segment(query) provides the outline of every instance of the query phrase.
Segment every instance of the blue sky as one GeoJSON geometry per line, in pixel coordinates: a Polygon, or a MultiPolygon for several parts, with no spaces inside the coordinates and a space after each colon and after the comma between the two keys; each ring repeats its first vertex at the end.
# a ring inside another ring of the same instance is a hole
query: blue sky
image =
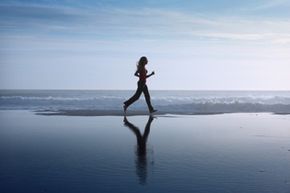
{"type": "Polygon", "coordinates": [[[234,1],[230,0],[180,1],[175,0],[147,1],[79,1],[73,0],[59,1],[53,0],[39,1],[9,1],[1,0],[0,5],[0,88],[5,89],[135,89],[137,80],[133,75],[136,63],[140,56],[146,55],[149,60],[148,71],[155,70],[156,75],[148,80],[149,89],[184,89],[213,90],[290,90],[290,83],[290,11],[290,0],[256,0],[234,1]]]}

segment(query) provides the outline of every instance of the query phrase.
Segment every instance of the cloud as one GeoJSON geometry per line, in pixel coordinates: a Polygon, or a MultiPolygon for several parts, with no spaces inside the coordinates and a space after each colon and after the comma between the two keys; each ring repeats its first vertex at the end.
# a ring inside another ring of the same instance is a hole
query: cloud
{"type": "MultiPolygon", "coordinates": [[[[14,34],[18,36],[22,34],[57,37],[57,36],[68,39],[76,36],[81,39],[87,39],[102,40],[106,39],[121,40],[135,39],[150,40],[187,40],[192,41],[201,39],[204,41],[218,40],[223,41],[240,41],[263,42],[282,44],[289,44],[290,25],[290,21],[286,19],[264,19],[237,17],[215,16],[208,16],[200,14],[196,15],[172,10],[145,8],[140,9],[108,8],[81,8],[62,6],[32,5],[0,5],[0,23],[2,36],[6,34],[14,34]]],[[[280,3],[285,1],[279,1],[280,3]]]]}
{"type": "Polygon", "coordinates": [[[252,7],[252,10],[262,10],[269,9],[277,7],[286,6],[290,6],[290,4],[289,0],[265,0],[261,2],[256,5],[257,6],[252,7]]]}
{"type": "Polygon", "coordinates": [[[74,20],[82,16],[85,13],[81,13],[79,9],[76,9],[68,7],[53,6],[41,5],[0,5],[0,16],[1,20],[5,19],[9,19],[12,20],[10,21],[23,19],[23,20],[27,19],[31,19],[44,21],[55,21],[60,20],[65,22],[74,20]]]}

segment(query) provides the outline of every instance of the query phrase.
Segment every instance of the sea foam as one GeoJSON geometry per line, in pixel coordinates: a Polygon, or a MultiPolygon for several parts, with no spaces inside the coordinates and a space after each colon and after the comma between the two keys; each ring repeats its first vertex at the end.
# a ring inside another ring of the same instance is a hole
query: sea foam
{"type": "MultiPolygon", "coordinates": [[[[151,96],[152,104],[160,111],[168,113],[180,113],[184,114],[207,113],[223,113],[246,112],[263,112],[286,113],[290,113],[290,91],[151,91],[151,96]]],[[[55,111],[62,110],[95,110],[100,111],[121,110],[123,102],[133,95],[135,91],[111,91],[97,90],[93,91],[71,90],[1,90],[0,95],[0,109],[3,110],[23,109],[34,110],[51,110],[55,111]]],[[[147,109],[143,95],[138,102],[133,104],[129,109],[138,111],[147,109]]]]}

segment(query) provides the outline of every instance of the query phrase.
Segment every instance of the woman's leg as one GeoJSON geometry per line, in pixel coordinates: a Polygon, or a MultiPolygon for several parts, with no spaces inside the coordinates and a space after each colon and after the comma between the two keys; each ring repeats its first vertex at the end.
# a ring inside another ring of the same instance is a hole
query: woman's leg
{"type": "Polygon", "coordinates": [[[138,83],[138,87],[135,93],[131,98],[124,102],[124,104],[126,107],[126,108],[128,107],[137,100],[138,100],[141,94],[142,94],[143,86],[144,88],[144,83],[143,83],[139,81],[138,83]]]}
{"type": "Polygon", "coordinates": [[[151,104],[150,96],[147,85],[145,84],[143,88],[143,92],[145,96],[146,102],[149,110],[151,113],[154,109],[151,104]]]}

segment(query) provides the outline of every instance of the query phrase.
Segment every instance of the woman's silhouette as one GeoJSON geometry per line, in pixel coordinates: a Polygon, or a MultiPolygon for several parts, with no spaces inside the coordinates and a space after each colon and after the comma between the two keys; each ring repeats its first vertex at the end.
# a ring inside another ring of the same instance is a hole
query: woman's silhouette
{"type": "Polygon", "coordinates": [[[153,117],[150,115],[149,117],[143,133],[142,135],[139,129],[139,128],[130,122],[128,120],[125,115],[123,121],[124,121],[124,125],[130,129],[135,135],[137,140],[137,149],[136,156],[137,154],[136,167],[137,170],[136,170],[138,177],[139,175],[139,180],[140,184],[146,184],[147,176],[147,159],[146,155],[147,150],[146,145],[147,141],[150,131],[151,124],[153,120],[153,117]]]}
{"type": "Polygon", "coordinates": [[[147,85],[146,84],[146,79],[151,76],[155,74],[154,71],[151,74],[147,75],[147,71],[145,67],[146,64],[147,66],[148,61],[146,57],[144,56],[142,56],[138,62],[137,67],[137,69],[134,75],[138,77],[139,77],[138,86],[138,87],[134,95],[128,100],[124,102],[124,106],[123,106],[125,113],[127,109],[127,108],[136,101],[137,101],[142,93],[143,91],[145,98],[146,102],[150,113],[156,112],[158,110],[155,110],[151,104],[150,97],[150,96],[147,85]]]}

